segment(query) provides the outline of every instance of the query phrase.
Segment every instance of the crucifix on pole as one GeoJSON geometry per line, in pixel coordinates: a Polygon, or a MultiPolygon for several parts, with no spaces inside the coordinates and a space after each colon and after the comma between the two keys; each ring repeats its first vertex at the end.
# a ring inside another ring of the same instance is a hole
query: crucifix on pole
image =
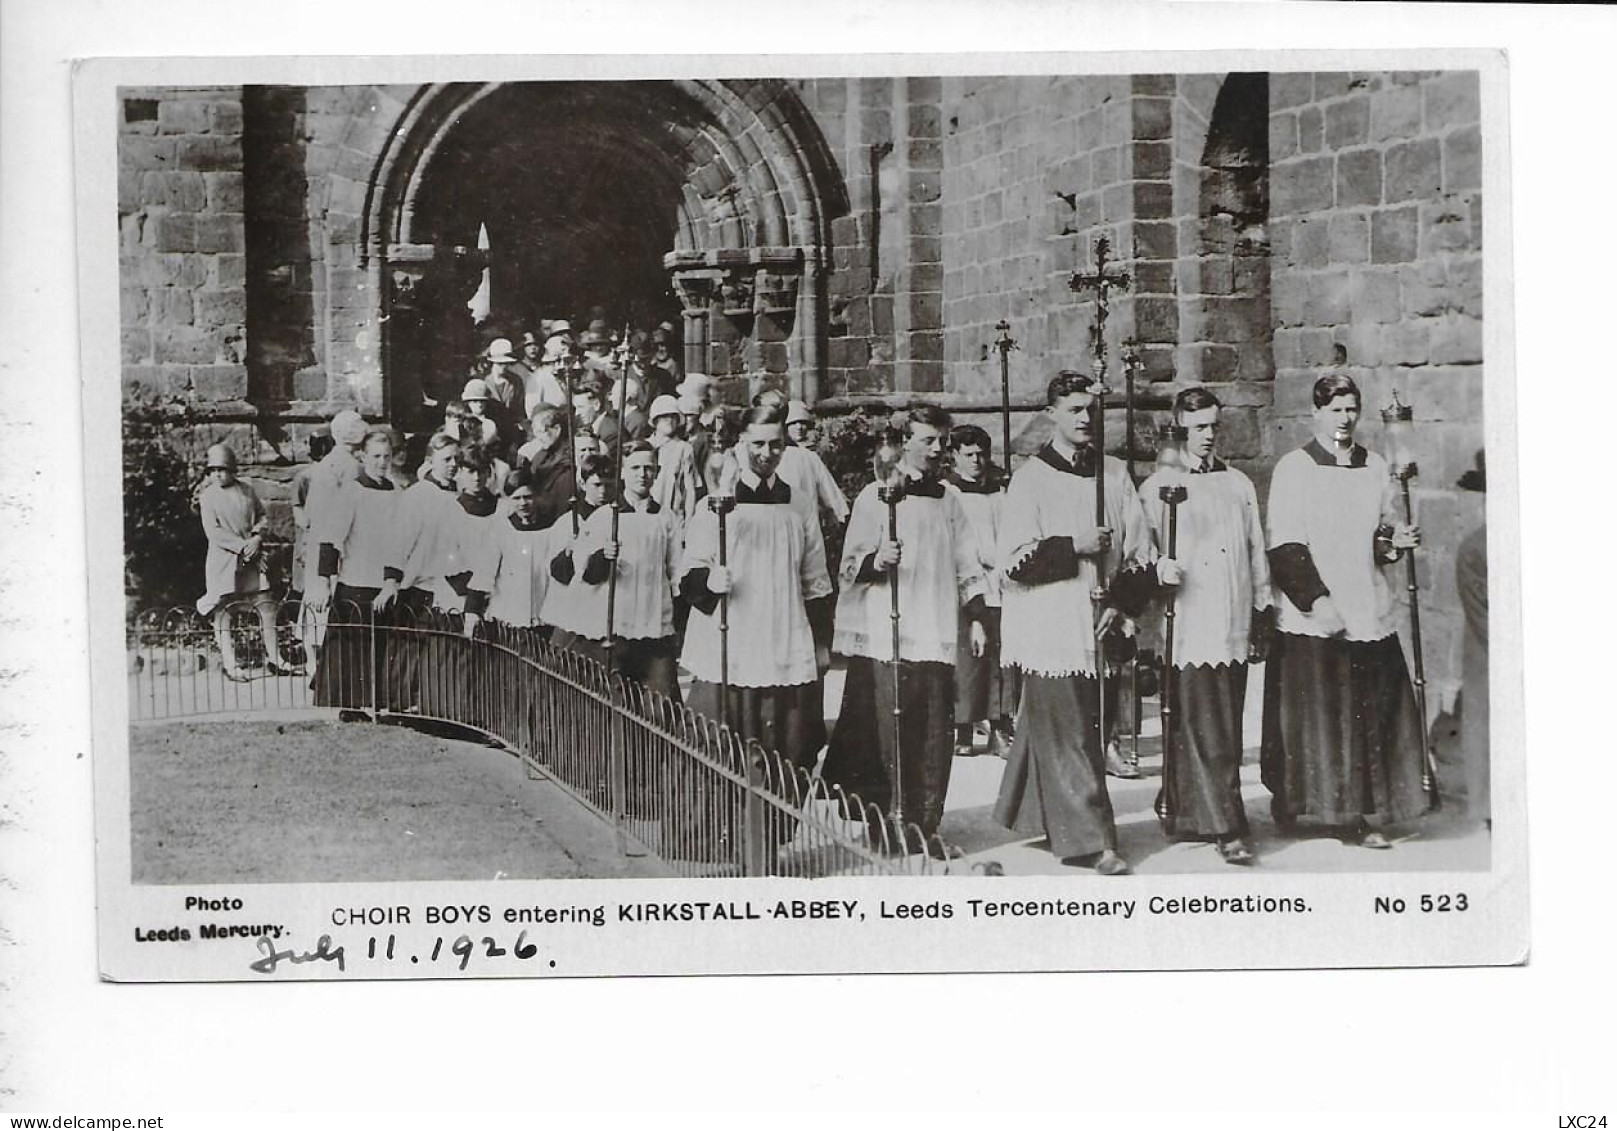
{"type": "MultiPolygon", "coordinates": [[[[1107,361],[1106,323],[1109,312],[1109,292],[1113,289],[1127,289],[1131,281],[1127,271],[1107,269],[1110,246],[1109,239],[1103,235],[1095,242],[1095,271],[1072,273],[1068,286],[1075,292],[1093,291],[1095,295],[1095,316],[1091,325],[1093,418],[1092,441],[1095,459],[1095,524],[1103,528],[1109,526],[1105,496],[1105,445],[1104,434],[1107,361]]],[[[1093,624],[1097,627],[1094,642],[1096,677],[1099,688],[1097,717],[1100,748],[1105,751],[1108,741],[1106,710],[1106,654],[1104,637],[1100,630],[1103,609],[1108,599],[1108,580],[1107,555],[1104,548],[1096,563],[1096,579],[1091,591],[1093,624]]]]}
{"type": "Polygon", "coordinates": [[[1109,238],[1103,235],[1095,242],[1095,270],[1091,272],[1073,272],[1068,279],[1069,288],[1077,293],[1094,291],[1095,315],[1091,330],[1091,341],[1094,364],[1093,377],[1103,396],[1105,390],[1107,373],[1107,348],[1105,328],[1109,314],[1110,290],[1127,290],[1132,282],[1128,271],[1107,269],[1111,249],[1109,238]]]}

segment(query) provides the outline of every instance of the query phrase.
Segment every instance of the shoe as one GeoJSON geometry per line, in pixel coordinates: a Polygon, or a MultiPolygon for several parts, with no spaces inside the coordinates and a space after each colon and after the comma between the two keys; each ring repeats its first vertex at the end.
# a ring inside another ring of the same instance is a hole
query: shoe
{"type": "Polygon", "coordinates": [[[1369,849],[1382,850],[1391,849],[1393,846],[1391,841],[1383,834],[1373,829],[1362,831],[1357,840],[1358,846],[1369,849]]]}
{"type": "Polygon", "coordinates": [[[270,662],[266,669],[269,675],[277,677],[293,676],[304,674],[302,668],[298,666],[291,666],[276,662],[270,662]]]}
{"type": "Polygon", "coordinates": [[[1123,758],[1115,742],[1108,745],[1105,758],[1106,775],[1126,780],[1140,779],[1142,775],[1138,768],[1123,758]]]}
{"type": "Polygon", "coordinates": [[[370,716],[366,711],[354,709],[341,709],[338,713],[339,722],[347,723],[360,722],[366,722],[370,721],[370,716]]]}
{"type": "Polygon", "coordinates": [[[1225,862],[1232,865],[1248,866],[1254,864],[1256,860],[1255,855],[1242,839],[1238,838],[1219,842],[1217,846],[1220,855],[1225,862]]]}
{"type": "Polygon", "coordinates": [[[239,683],[248,683],[251,677],[245,670],[238,668],[228,667],[222,670],[226,679],[232,682],[239,683]]]}
{"type": "Polygon", "coordinates": [[[991,729],[988,741],[988,753],[1001,759],[1007,759],[1013,738],[996,727],[991,729]]]}
{"type": "Polygon", "coordinates": [[[1128,863],[1114,851],[1108,850],[1101,854],[1093,867],[1097,875],[1106,876],[1119,876],[1131,874],[1132,869],[1128,863]]]}
{"type": "Polygon", "coordinates": [[[1280,832],[1290,833],[1295,827],[1295,817],[1286,810],[1279,797],[1275,796],[1271,798],[1270,808],[1271,816],[1280,832]]]}

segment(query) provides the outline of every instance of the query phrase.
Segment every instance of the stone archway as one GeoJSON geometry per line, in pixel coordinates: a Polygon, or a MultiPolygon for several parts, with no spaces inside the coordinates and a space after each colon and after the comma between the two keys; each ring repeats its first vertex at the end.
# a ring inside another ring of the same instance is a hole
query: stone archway
{"type": "Polygon", "coordinates": [[[439,85],[421,88],[403,110],[372,172],[360,244],[380,289],[384,381],[391,416],[407,420],[423,389],[468,350],[469,326],[451,324],[488,266],[500,318],[530,324],[540,315],[575,317],[597,307],[612,321],[646,325],[667,316],[683,322],[686,366],[732,382],[789,381],[797,394],[814,400],[823,374],[831,221],[848,210],[847,189],[825,142],[791,85],[781,81],[672,80],[643,82],[565,82],[439,85]],[[491,252],[476,249],[479,226],[489,229],[491,252]]]}

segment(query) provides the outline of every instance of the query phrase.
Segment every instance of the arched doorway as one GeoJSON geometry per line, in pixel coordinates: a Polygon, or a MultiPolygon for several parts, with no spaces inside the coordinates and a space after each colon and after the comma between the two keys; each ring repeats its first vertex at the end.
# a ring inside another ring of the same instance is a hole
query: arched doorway
{"type": "Polygon", "coordinates": [[[366,246],[382,265],[385,385],[390,416],[414,424],[425,392],[449,390],[464,374],[464,364],[488,334],[548,317],[603,317],[613,326],[673,321],[683,332],[686,365],[736,385],[778,382],[813,400],[822,368],[831,219],[848,209],[846,190],[828,147],[790,84],[778,81],[665,80],[446,85],[423,88],[407,110],[377,168],[367,209],[366,246]],[[490,320],[479,333],[466,306],[487,268],[490,320]]]}

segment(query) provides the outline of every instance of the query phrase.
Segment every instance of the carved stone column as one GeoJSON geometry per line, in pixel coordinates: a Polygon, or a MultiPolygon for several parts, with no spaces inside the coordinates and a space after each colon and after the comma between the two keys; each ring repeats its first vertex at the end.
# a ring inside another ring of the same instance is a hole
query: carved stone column
{"type": "Polygon", "coordinates": [[[465,305],[479,284],[486,255],[474,248],[399,243],[388,247],[383,270],[387,285],[384,361],[389,416],[399,427],[407,429],[432,426],[441,418],[443,400],[458,396],[475,344],[470,314],[465,305]]]}

